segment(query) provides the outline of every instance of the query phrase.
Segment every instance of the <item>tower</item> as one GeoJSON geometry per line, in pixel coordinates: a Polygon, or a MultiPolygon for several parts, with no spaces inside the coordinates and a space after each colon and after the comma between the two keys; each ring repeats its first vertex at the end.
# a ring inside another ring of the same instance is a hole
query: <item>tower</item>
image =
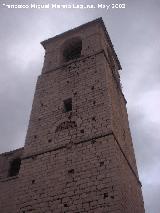
{"type": "MultiPolygon", "coordinates": [[[[18,177],[13,206],[5,212],[9,213],[13,211],[20,213],[63,213],[67,212],[72,213],[80,213],[84,212],[89,213],[144,213],[144,209],[141,188],[141,184],[139,180],[129,126],[126,108],[126,101],[122,92],[119,73],[121,66],[103,22],[104,21],[100,18],[42,42],[45,52],[45,56],[42,74],[38,77],[27,134],[23,154],[21,154],[21,165],[18,177]]],[[[6,186],[3,189],[5,192],[6,186]]]]}

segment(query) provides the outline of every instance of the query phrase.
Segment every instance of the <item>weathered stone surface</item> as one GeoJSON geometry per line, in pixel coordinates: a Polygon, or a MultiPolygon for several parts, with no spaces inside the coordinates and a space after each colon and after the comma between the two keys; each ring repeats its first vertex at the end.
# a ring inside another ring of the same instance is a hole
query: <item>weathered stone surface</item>
{"type": "Polygon", "coordinates": [[[126,102],[121,89],[120,79],[118,71],[121,67],[101,18],[91,22],[57,36],[41,43],[45,49],[45,58],[42,73],[38,78],[24,149],[16,156],[21,157],[21,166],[18,177],[7,177],[7,158],[4,154],[0,155],[0,166],[1,170],[0,175],[0,212],[5,213],[67,213],[144,213],[144,209],[140,183],[137,170],[128,121],[126,106],[126,102]],[[71,99],[72,107],[64,106],[64,100],[71,99]],[[73,49],[78,40],[78,45],[82,44],[82,48],[73,49]],[[77,52],[81,49],[81,55],[77,52]],[[20,155],[23,150],[23,156],[20,155]],[[71,48],[68,52],[67,48],[71,48]],[[63,52],[65,48],[65,54],[63,52]]]}

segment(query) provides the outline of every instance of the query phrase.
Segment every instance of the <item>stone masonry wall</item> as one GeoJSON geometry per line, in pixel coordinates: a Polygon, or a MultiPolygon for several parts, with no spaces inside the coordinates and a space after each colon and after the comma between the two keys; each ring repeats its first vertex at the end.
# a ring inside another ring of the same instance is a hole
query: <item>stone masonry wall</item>
{"type": "Polygon", "coordinates": [[[9,177],[8,174],[12,160],[16,158],[21,157],[23,153],[23,148],[21,148],[10,152],[4,153],[0,155],[0,212],[3,213],[12,213],[16,212],[15,205],[16,192],[19,182],[18,176],[9,177]]]}
{"type": "MultiPolygon", "coordinates": [[[[2,171],[2,164],[0,164],[1,172],[0,189],[0,212],[5,213],[119,213],[144,213],[143,201],[141,191],[141,185],[139,180],[128,122],[125,101],[120,86],[120,82],[118,70],[120,66],[112,45],[101,18],[94,21],[79,27],[43,42],[42,44],[45,49],[45,58],[42,73],[38,78],[32,108],[26,139],[24,150],[21,156],[21,167],[18,175],[10,179],[6,178],[7,168],[2,171]],[[77,39],[81,39],[82,45],[81,56],[77,59],[66,62],[63,59],[63,49],[72,38],[77,39]],[[64,106],[64,100],[72,98],[72,110],[66,112],[64,106]]],[[[0,155],[0,163],[2,162],[0,155]]]]}
{"type": "MultiPolygon", "coordinates": [[[[136,211],[132,209],[135,199],[137,202],[137,197],[133,198],[128,197],[130,204],[129,206],[127,201],[129,211],[123,209],[121,186],[122,177],[120,171],[122,168],[124,161],[123,157],[119,157],[121,154],[119,149],[116,144],[112,135],[92,141],[92,140],[77,144],[54,151],[39,155],[33,159],[31,158],[24,160],[22,166],[20,173],[20,179],[18,194],[19,200],[17,197],[17,213],[32,212],[36,213],[65,212],[109,212],[113,212],[117,213],[124,212],[131,212],[137,213],[141,212],[140,210],[136,211]]],[[[136,184],[135,178],[133,181],[136,184]]]]}
{"type": "Polygon", "coordinates": [[[36,89],[28,131],[25,148],[25,155],[29,155],[49,149],[61,146],[71,142],[75,143],[79,141],[98,136],[98,135],[105,134],[111,131],[110,110],[109,100],[106,85],[106,78],[103,66],[104,60],[103,53],[99,53],[99,54],[82,59],[55,71],[46,73],[39,77],[36,89]],[[72,102],[73,108],[71,112],[64,112],[63,101],[68,98],[72,98],[72,102]]]}
{"type": "Polygon", "coordinates": [[[107,82],[107,86],[108,86],[111,104],[112,119],[112,127],[113,131],[117,138],[127,158],[135,172],[138,178],[138,175],[135,158],[134,152],[130,130],[128,121],[128,117],[126,109],[126,105],[124,97],[122,92],[121,89],[113,76],[113,71],[110,67],[108,63],[107,62],[105,66],[106,68],[106,72],[107,78],[106,76],[107,82]]]}
{"type": "Polygon", "coordinates": [[[23,162],[19,177],[19,185],[18,196],[16,204],[17,213],[25,213],[29,212],[40,213],[50,213],[71,212],[75,213],[82,212],[92,212],[96,213],[100,212],[129,213],[139,213],[143,212],[143,203],[141,203],[141,193],[139,189],[139,184],[131,171],[112,134],[108,136],[84,142],[67,147],[43,154],[39,155],[34,158],[25,159],[23,162]]]}

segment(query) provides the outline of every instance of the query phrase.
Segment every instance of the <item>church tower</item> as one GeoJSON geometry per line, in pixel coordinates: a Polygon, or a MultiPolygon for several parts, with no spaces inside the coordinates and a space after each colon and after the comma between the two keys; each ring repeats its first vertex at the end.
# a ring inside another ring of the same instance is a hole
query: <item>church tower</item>
{"type": "Polygon", "coordinates": [[[97,19],[44,41],[41,43],[45,50],[45,57],[42,72],[38,78],[32,108],[23,154],[21,158],[21,166],[18,177],[18,183],[16,191],[15,206],[17,213],[131,213],[144,213],[143,200],[141,190],[141,184],[139,180],[126,109],[126,101],[122,92],[119,73],[121,66],[110,39],[102,19],[97,19]]]}

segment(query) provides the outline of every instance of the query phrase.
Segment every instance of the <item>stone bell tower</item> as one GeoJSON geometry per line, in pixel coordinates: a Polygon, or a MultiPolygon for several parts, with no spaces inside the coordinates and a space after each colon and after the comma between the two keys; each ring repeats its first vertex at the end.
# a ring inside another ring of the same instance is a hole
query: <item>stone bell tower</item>
{"type": "Polygon", "coordinates": [[[139,180],[129,127],[126,106],[126,101],[122,92],[119,73],[121,66],[103,22],[101,18],[95,20],[85,24],[42,42],[45,52],[44,67],[43,65],[42,73],[38,78],[24,150],[21,160],[21,165],[16,193],[16,213],[22,213],[115,213],[144,213],[143,201],[141,191],[141,184],[139,180]]]}

